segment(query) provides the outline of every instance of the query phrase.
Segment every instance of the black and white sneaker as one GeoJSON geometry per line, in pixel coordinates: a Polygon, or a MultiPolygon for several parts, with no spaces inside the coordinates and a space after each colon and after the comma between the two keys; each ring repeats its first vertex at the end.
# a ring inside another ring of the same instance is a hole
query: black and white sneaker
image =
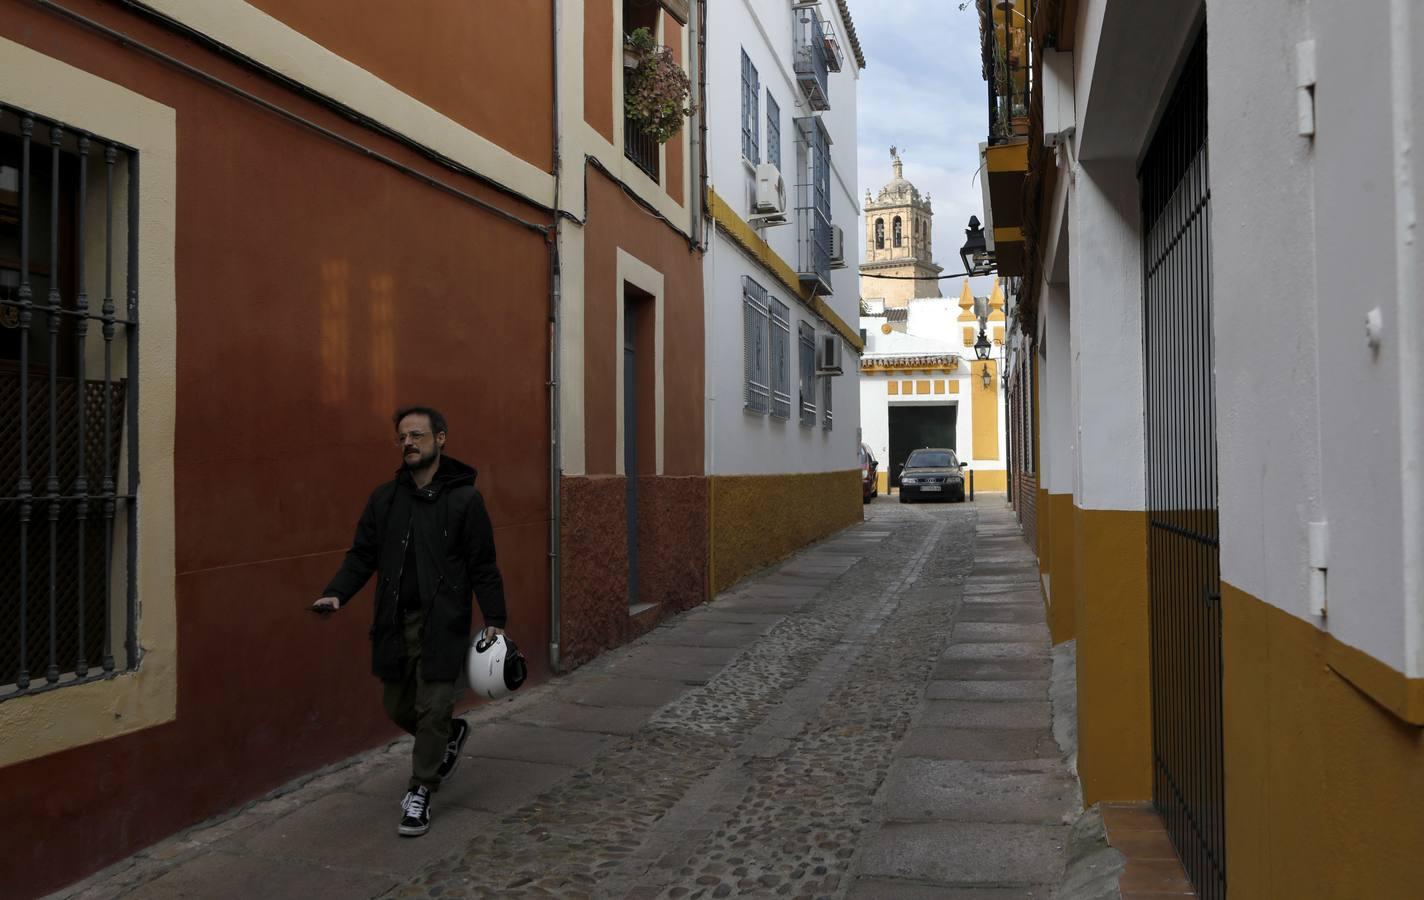
{"type": "Polygon", "coordinates": [[[462,748],[469,735],[470,727],[463,719],[452,719],[451,735],[437,773],[442,780],[447,779],[453,775],[460,761],[462,748]]]}
{"type": "Polygon", "coordinates": [[[420,786],[408,794],[404,804],[403,815],[399,827],[399,835],[404,836],[419,836],[425,834],[429,829],[430,824],[429,805],[431,794],[429,788],[420,786]]]}

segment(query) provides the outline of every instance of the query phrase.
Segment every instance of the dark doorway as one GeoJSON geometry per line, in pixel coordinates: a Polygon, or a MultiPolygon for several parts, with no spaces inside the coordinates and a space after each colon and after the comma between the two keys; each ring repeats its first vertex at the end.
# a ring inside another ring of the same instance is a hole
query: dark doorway
{"type": "Polygon", "coordinates": [[[639,477],[656,474],[654,335],[655,306],[653,296],[630,285],[625,285],[624,296],[623,371],[623,458],[626,488],[626,534],[628,565],[628,602],[631,607],[640,603],[639,554],[639,477]]]}
{"type": "Polygon", "coordinates": [[[957,452],[956,441],[957,404],[918,406],[891,406],[889,410],[889,478],[891,487],[898,487],[900,472],[910,452],[923,447],[948,448],[957,452]]]}

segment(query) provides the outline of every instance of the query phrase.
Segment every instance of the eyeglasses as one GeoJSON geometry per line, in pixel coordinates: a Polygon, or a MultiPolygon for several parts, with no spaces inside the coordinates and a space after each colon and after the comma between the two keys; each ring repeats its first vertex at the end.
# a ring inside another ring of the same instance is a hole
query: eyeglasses
{"type": "Polygon", "coordinates": [[[404,446],[407,441],[418,443],[422,442],[429,434],[429,432],[416,430],[408,432],[396,434],[395,441],[396,446],[404,446]]]}

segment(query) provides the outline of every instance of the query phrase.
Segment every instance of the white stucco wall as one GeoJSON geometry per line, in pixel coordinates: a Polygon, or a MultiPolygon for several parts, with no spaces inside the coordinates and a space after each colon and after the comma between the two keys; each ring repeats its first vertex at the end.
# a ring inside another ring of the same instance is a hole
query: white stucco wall
{"type": "Polygon", "coordinates": [[[1424,675],[1420,567],[1424,551],[1419,474],[1418,394],[1407,393],[1420,368],[1419,291],[1420,248],[1413,221],[1420,199],[1419,122],[1424,105],[1424,72],[1417,47],[1424,38],[1424,14],[1412,0],[1370,0],[1353,4],[1270,2],[1249,5],[1210,0],[1207,17],[1231,18],[1234,27],[1209,31],[1210,150],[1212,174],[1223,579],[1316,625],[1410,676],[1424,675]],[[1308,609],[1308,522],[1329,523],[1327,617],[1313,618],[1308,609]],[[1315,137],[1297,134],[1296,46],[1302,40],[1316,41],[1315,137]],[[1378,353],[1365,340],[1366,314],[1378,307],[1385,329],[1378,353]]]}
{"type": "MultiPolygon", "coordinates": [[[[792,310],[792,395],[797,385],[797,321],[811,321],[819,335],[829,332],[828,326],[719,230],[711,236],[703,270],[706,308],[706,461],[708,474],[766,474],[856,469],[860,410],[857,357],[849,345],[843,344],[843,375],[832,378],[834,428],[801,427],[795,404],[789,421],[744,412],[742,276],[749,275],[792,310]]],[[[769,91],[780,107],[781,163],[786,188],[789,224],[760,229],[761,238],[794,269],[798,261],[796,213],[798,118],[817,114],[805,102],[793,72],[793,11],[789,4],[730,0],[709,5],[707,20],[707,152],[709,186],[745,221],[752,213],[754,170],[743,158],[741,144],[741,53],[744,49],[757,70],[761,88],[758,104],[759,159],[766,159],[766,96],[769,91]]],[[[833,23],[846,54],[842,71],[829,73],[829,110],[819,113],[831,138],[831,219],[856,241],[856,64],[845,41],[846,32],[833,3],[823,2],[819,12],[833,23]]],[[[843,321],[853,326],[858,317],[858,280],[853,266],[832,270],[833,295],[824,298],[843,321]]]]}

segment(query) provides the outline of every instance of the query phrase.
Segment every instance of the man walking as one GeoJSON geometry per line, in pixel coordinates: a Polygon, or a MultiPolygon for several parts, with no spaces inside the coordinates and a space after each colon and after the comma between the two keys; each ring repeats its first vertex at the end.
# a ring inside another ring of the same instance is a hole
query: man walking
{"type": "Polygon", "coordinates": [[[395,479],[376,488],[369,498],[342,566],[312,608],[326,614],[343,607],[374,574],[378,575],[372,631],[372,670],[384,685],[384,708],[391,720],[415,737],[411,779],[403,802],[399,834],[418,837],[429,830],[431,796],[455,770],[470,726],[452,717],[457,681],[470,645],[472,590],[478,599],[488,637],[503,633],[506,617],[503,584],[496,562],[492,528],[481,494],[474,487],[477,470],[442,453],[448,435],[445,418],[433,408],[418,406],[400,409],[393,418],[403,463],[395,479]]]}

